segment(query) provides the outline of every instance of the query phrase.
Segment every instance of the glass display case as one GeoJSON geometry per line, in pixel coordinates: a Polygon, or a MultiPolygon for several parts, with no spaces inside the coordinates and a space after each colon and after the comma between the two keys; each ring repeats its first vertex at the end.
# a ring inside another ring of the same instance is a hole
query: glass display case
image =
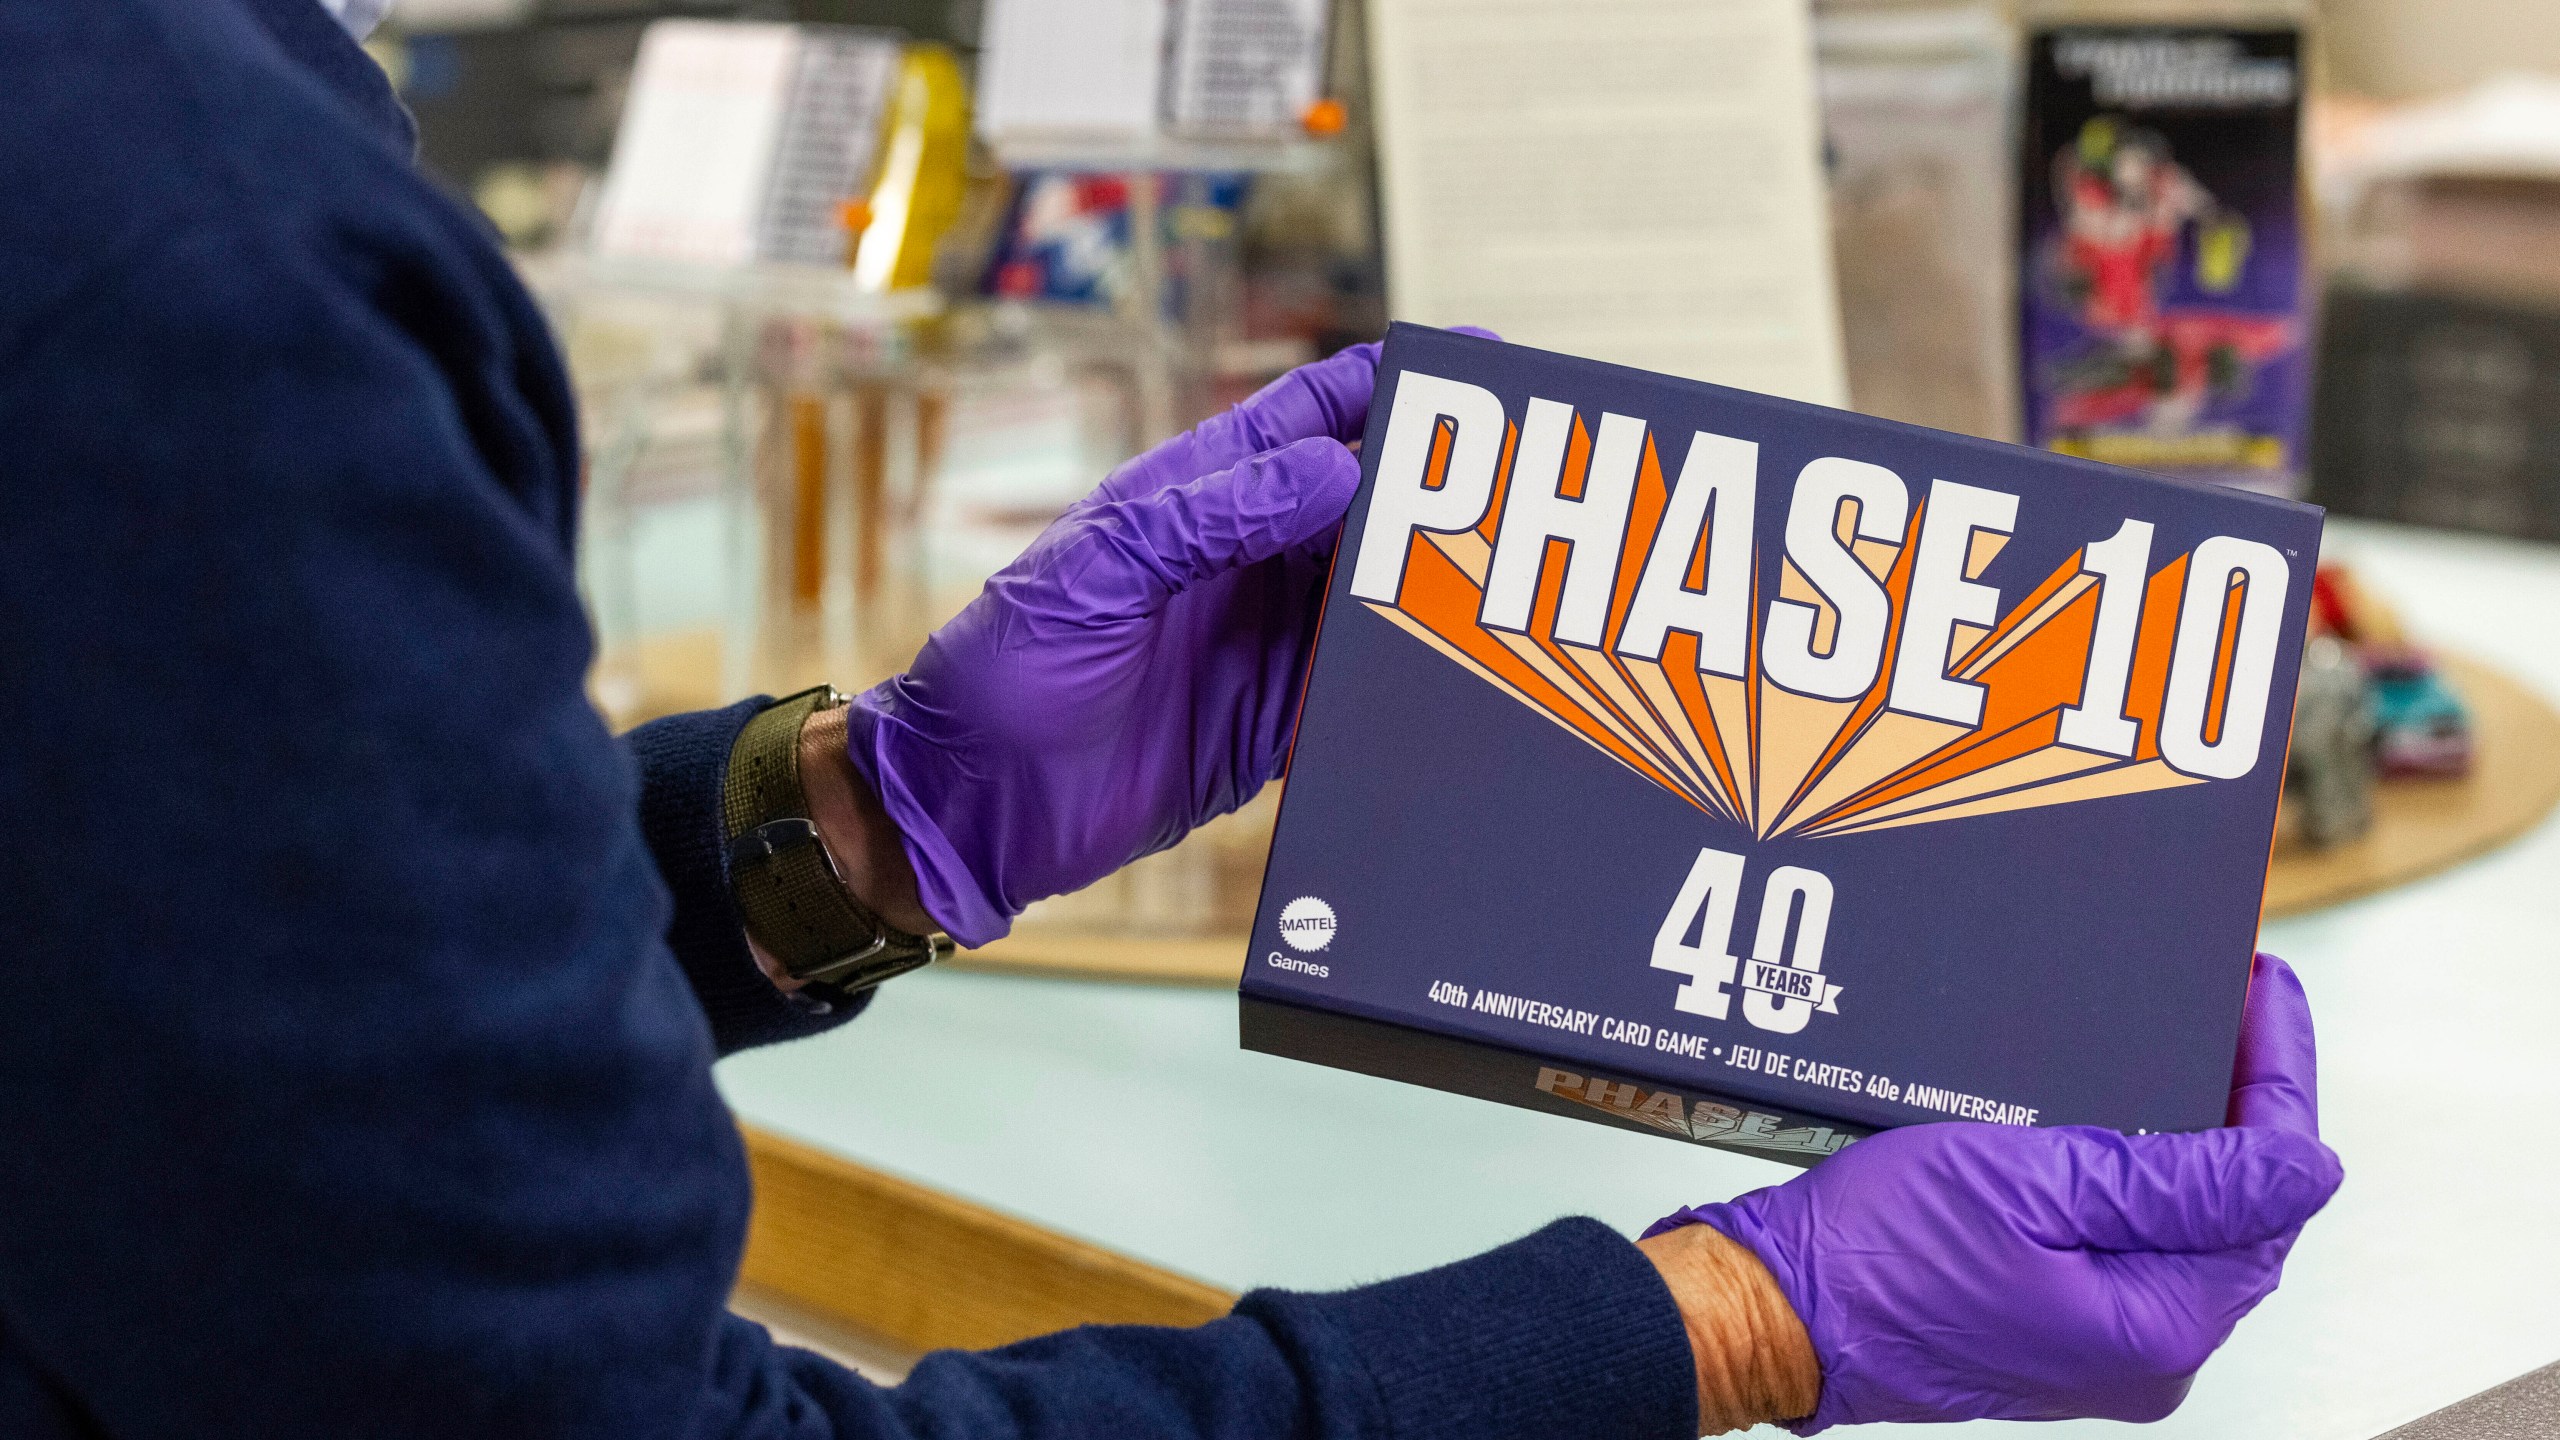
{"type": "MultiPolygon", "coordinates": [[[[580,577],[599,641],[592,688],[616,725],[826,681],[859,689],[898,671],[932,631],[1115,465],[1213,403],[1221,387],[1171,330],[1125,308],[988,304],[950,313],[927,291],[866,293],[845,270],[765,266],[723,269],[555,257],[525,264],[571,359],[588,451],[580,577]]],[[[1025,935],[1195,937],[1241,930],[1254,904],[1273,800],[1268,797],[1092,888],[1033,907],[1025,935]]]]}
{"type": "Polygon", "coordinates": [[[843,269],[766,266],[723,269],[558,257],[525,265],[550,314],[576,378],[588,456],[580,576],[598,634],[597,700],[621,724],[762,690],[783,692],[822,677],[853,683],[887,675],[912,649],[926,618],[915,524],[939,416],[932,370],[917,363],[921,338],[940,308],[931,292],[865,293],[843,269]]]}

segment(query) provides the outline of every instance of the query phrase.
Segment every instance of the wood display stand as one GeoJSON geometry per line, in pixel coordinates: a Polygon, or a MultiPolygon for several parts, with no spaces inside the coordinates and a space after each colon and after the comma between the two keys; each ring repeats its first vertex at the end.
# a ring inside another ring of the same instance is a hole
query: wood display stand
{"type": "Polygon", "coordinates": [[[2526,832],[2560,804],[2560,712],[2500,671],[2459,656],[2439,657],[2445,677],[2473,714],[2476,759],[2471,774],[2455,779],[2386,781],[2377,790],[2374,827],[2362,839],[2326,850],[2280,844],[2270,869],[2265,912],[2270,917],[2302,913],[2409,882],[2490,850],[2526,832]]]}
{"type": "MultiPolygon", "coordinates": [[[[2357,841],[2320,852],[2295,844],[2280,845],[2270,867],[2264,913],[2271,918],[2301,913],[2412,881],[2495,847],[2527,831],[2560,804],[2560,712],[2501,672],[2456,655],[2441,659],[2446,677],[2472,711],[2477,759],[2472,774],[2452,780],[2392,780],[2379,786],[2373,830],[2357,841]]],[[[1028,931],[978,951],[965,952],[950,963],[964,968],[1076,978],[1234,987],[1249,949],[1245,935],[1164,938],[1028,931]]]]}

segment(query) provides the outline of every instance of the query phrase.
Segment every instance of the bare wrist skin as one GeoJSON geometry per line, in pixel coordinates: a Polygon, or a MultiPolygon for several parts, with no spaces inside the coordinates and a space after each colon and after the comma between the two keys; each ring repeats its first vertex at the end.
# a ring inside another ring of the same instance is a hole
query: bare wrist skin
{"type": "MultiPolygon", "coordinates": [[[[847,754],[847,709],[840,707],[816,712],[804,723],[799,740],[799,770],[809,814],[841,877],[855,896],[894,927],[913,934],[929,934],[940,928],[920,904],[916,879],[896,826],[847,754]]],[[[750,938],[750,948],[764,973],[786,992],[800,988],[780,964],[750,938]]]]}
{"type": "Polygon", "coordinates": [[[1699,1401],[1699,1435],[1717,1435],[1771,1421],[1798,1419],[1812,1412],[1820,1397],[1821,1370],[1804,1326],[1759,1258],[1708,1225],[1692,1223],[1636,1243],[1661,1273],[1681,1313],[1691,1347],[1699,1401]]]}

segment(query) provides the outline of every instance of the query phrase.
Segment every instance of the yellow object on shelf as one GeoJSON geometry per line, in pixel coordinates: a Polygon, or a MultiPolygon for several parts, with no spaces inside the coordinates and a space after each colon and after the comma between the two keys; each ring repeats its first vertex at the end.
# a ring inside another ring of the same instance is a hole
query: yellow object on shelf
{"type": "Polygon", "coordinates": [[[884,128],[875,183],[865,209],[866,222],[853,239],[851,261],[857,283],[868,290],[893,292],[929,284],[937,244],[959,214],[965,182],[970,113],[965,82],[955,55],[941,46],[915,45],[904,56],[884,128]]]}

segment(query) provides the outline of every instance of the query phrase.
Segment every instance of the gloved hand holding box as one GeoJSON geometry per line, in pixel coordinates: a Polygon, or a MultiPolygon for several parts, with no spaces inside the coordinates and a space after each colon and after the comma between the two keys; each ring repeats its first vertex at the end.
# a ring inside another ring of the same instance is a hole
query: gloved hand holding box
{"type": "Polygon", "coordinates": [[[1246,1046],[1805,1164],[1886,1127],[1949,1119],[2160,1133],[2222,1124],[2249,975],[2321,523],[2315,508],[1417,327],[1397,326],[1381,359],[1355,497],[1329,587],[1242,995],[1246,1046]]]}

